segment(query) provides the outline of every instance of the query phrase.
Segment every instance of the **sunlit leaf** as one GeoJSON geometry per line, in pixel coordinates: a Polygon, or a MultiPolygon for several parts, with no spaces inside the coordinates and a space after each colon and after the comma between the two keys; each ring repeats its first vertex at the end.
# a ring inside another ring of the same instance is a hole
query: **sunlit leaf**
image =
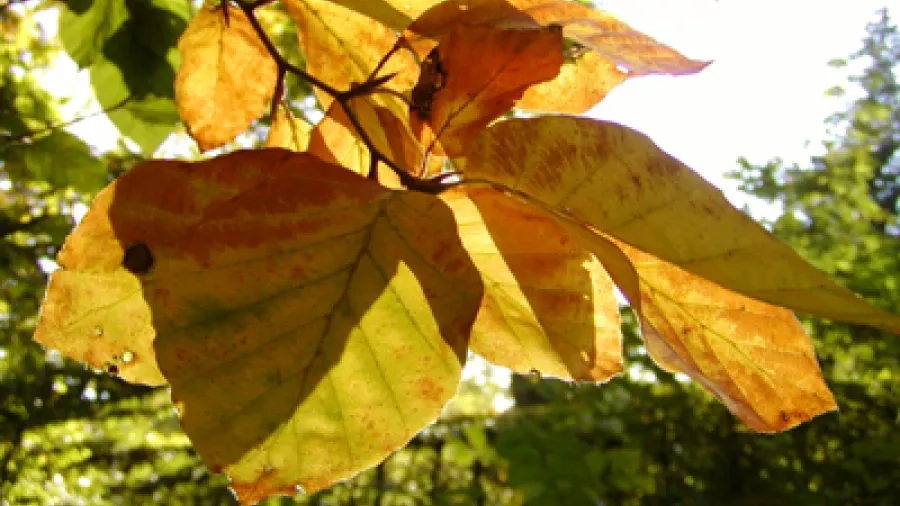
{"type": "Polygon", "coordinates": [[[469,189],[464,192],[449,192],[441,195],[453,211],[457,221],[461,240],[482,275],[485,295],[471,338],[470,349],[493,363],[520,373],[538,372],[544,376],[604,382],[622,369],[621,335],[618,306],[614,298],[612,282],[596,258],[571,238],[555,220],[534,207],[490,189],[469,189]]]}
{"type": "Polygon", "coordinates": [[[268,102],[273,95],[276,76],[276,65],[244,14],[237,9],[231,8],[227,25],[220,8],[213,10],[202,8],[177,43],[183,59],[175,81],[175,96],[179,114],[202,151],[228,143],[264,113],[268,102]]]}
{"type": "Polygon", "coordinates": [[[471,25],[486,25],[507,28],[524,28],[536,24],[544,26],[557,25],[563,28],[564,35],[581,43],[634,75],[661,74],[688,74],[698,72],[707,66],[708,62],[690,60],[671,48],[662,44],[627,25],[610,14],[573,1],[561,0],[449,0],[436,6],[425,13],[406,29],[405,34],[419,55],[425,55],[451,28],[460,24],[471,25]]]}
{"type": "Polygon", "coordinates": [[[874,326],[893,332],[900,332],[900,318],[883,312],[828,279],[741,212],[732,207],[719,191],[678,161],[661,151],[646,136],[619,125],[579,118],[549,117],[501,122],[485,131],[473,144],[465,171],[468,178],[483,178],[505,185],[548,205],[562,213],[699,276],[753,298],[822,317],[874,326]]]}
{"type": "MultiPolygon", "coordinates": [[[[422,148],[405,123],[387,108],[373,103],[368,98],[352,99],[350,105],[359,122],[360,126],[380,153],[408,172],[413,173],[420,166],[423,157],[422,148]]],[[[371,155],[367,146],[348,118],[341,105],[335,101],[325,116],[312,131],[308,151],[327,161],[341,165],[358,174],[369,175],[371,155]]],[[[383,164],[379,164],[379,180],[383,185],[394,188],[399,188],[399,181],[393,171],[383,164]]]]}
{"type": "Polygon", "coordinates": [[[5,172],[16,179],[46,182],[58,188],[69,187],[81,192],[94,193],[107,184],[107,169],[104,163],[92,154],[84,141],[66,131],[57,129],[29,143],[18,143],[3,147],[2,154],[5,172]]]}
{"type": "Polygon", "coordinates": [[[276,111],[265,142],[265,147],[270,148],[282,148],[299,152],[306,151],[309,140],[312,127],[308,122],[296,118],[286,109],[279,107],[276,111]]]}
{"type": "MultiPolygon", "coordinates": [[[[306,71],[327,84],[341,91],[348,89],[351,84],[366,82],[382,58],[390,52],[397,40],[397,35],[387,27],[373,22],[371,18],[327,0],[287,0],[283,3],[288,13],[298,26],[299,43],[306,59],[306,71]]],[[[417,75],[418,68],[412,56],[406,51],[396,51],[385,63],[377,75],[381,76],[397,74],[382,87],[401,93],[407,92],[412,87],[417,75]]],[[[315,93],[323,109],[328,110],[334,98],[321,90],[315,89],[315,93]]],[[[384,105],[397,98],[386,94],[376,94],[371,97],[377,103],[384,105]]]]}
{"type": "Polygon", "coordinates": [[[412,119],[424,122],[420,136],[427,149],[438,141],[446,154],[453,156],[463,155],[470,140],[489,123],[511,108],[528,86],[554,78],[562,65],[562,36],[558,29],[505,30],[480,26],[467,27],[461,26],[451,30],[438,47],[438,53],[442,76],[427,107],[412,110],[412,119]]]}
{"type": "MultiPolygon", "coordinates": [[[[64,276],[95,275],[73,281],[82,291],[75,306],[88,308],[92,289],[84,285],[101,279],[149,305],[152,321],[133,320],[132,332],[156,333],[155,350],[160,367],[168,381],[186,433],[210,470],[229,473],[232,487],[244,504],[278,493],[293,493],[296,485],[313,492],[378,463],[436,417],[456,388],[481,294],[479,276],[459,242],[451,212],[435,197],[419,193],[392,191],[312,156],[280,150],[243,151],[201,163],[150,162],[134,168],[99,195],[89,216],[67,242],[64,276]]],[[[127,321],[111,307],[101,306],[91,317],[99,322],[127,321]]],[[[97,335],[69,335],[69,340],[98,340],[97,335]]]]}
{"type": "Polygon", "coordinates": [[[337,3],[380,22],[390,28],[397,31],[403,30],[414,19],[425,11],[444,0],[331,0],[337,3]]]}
{"type": "Polygon", "coordinates": [[[516,103],[517,108],[528,110],[545,111],[574,114],[582,114],[598,103],[614,88],[626,79],[627,75],[607,59],[592,51],[587,51],[572,62],[567,62],[561,67],[559,75],[552,80],[534,85],[527,89],[521,100],[516,103]]]}

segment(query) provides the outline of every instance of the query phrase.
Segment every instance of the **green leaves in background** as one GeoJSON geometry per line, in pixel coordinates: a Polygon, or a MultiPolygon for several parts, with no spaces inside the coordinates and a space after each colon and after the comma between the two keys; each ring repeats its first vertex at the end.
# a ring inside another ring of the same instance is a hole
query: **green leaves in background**
{"type": "Polygon", "coordinates": [[[92,85],[99,102],[121,133],[136,142],[144,155],[151,155],[179,122],[174,103],[173,81],[179,57],[175,47],[178,37],[184,30],[191,15],[189,2],[172,0],[76,0],[67,4],[62,13],[60,24],[60,37],[67,52],[80,67],[89,69],[92,85]]]}
{"type": "Polygon", "coordinates": [[[4,170],[16,180],[44,182],[55,188],[63,188],[70,187],[80,192],[91,193],[98,191],[108,183],[106,165],[92,154],[84,142],[75,136],[63,130],[55,129],[48,135],[39,138],[31,143],[15,143],[0,151],[0,156],[4,157],[4,170]]]}

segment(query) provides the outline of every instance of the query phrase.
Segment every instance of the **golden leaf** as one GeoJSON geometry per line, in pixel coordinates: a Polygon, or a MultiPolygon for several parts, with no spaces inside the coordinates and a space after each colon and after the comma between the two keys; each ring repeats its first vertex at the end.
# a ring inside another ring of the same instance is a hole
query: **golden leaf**
{"type": "Polygon", "coordinates": [[[878,309],[827,278],[747,216],[733,207],[714,186],[654,145],[645,135],[616,124],[572,117],[545,117],[501,122],[484,131],[473,143],[465,170],[466,179],[480,178],[503,184],[553,208],[563,214],[699,276],[749,297],[822,317],[872,326],[896,333],[900,332],[900,318],[878,309]]]}
{"type": "Polygon", "coordinates": [[[177,72],[175,83],[175,98],[179,113],[190,133],[203,151],[226,144],[249,127],[252,122],[262,116],[273,93],[277,74],[276,65],[243,12],[233,8],[229,9],[229,22],[227,27],[220,9],[210,10],[203,7],[191,21],[178,43],[178,47],[182,54],[182,62],[177,72]]]}
{"type": "Polygon", "coordinates": [[[612,282],[596,258],[568,235],[554,219],[536,208],[491,189],[468,189],[441,194],[456,217],[462,242],[482,276],[485,294],[472,334],[470,348],[490,362],[520,373],[536,371],[545,376],[602,382],[622,370],[621,332],[618,307],[612,282]]]}

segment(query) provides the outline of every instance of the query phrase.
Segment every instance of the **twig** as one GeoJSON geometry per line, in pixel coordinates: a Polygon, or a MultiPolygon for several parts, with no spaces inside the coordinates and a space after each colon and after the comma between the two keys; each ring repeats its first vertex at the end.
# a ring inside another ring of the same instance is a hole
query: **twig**
{"type": "Polygon", "coordinates": [[[278,75],[275,91],[276,96],[282,90],[284,77],[289,72],[296,75],[331,96],[341,107],[360,139],[366,146],[370,153],[370,167],[369,178],[377,179],[377,163],[382,162],[397,175],[403,185],[412,190],[426,193],[437,194],[449,188],[445,182],[447,174],[428,179],[420,178],[403,169],[378,149],[350,106],[350,100],[374,93],[381,86],[394,77],[395,74],[375,78],[374,76],[387,60],[401,46],[397,43],[376,67],[372,75],[365,82],[352,85],[347,91],[341,91],[316,78],[288,61],[277,49],[257,19],[254,10],[259,7],[270,3],[275,0],[232,0],[245,14],[251,26],[276,64],[278,75]]]}
{"type": "Polygon", "coordinates": [[[121,101],[111,106],[78,118],[52,125],[49,125],[40,129],[26,132],[17,136],[4,136],[4,141],[0,146],[4,147],[14,144],[19,144],[27,142],[33,138],[54,130],[68,127],[80,122],[112,112],[126,105],[133,97],[129,96],[121,101]]]}

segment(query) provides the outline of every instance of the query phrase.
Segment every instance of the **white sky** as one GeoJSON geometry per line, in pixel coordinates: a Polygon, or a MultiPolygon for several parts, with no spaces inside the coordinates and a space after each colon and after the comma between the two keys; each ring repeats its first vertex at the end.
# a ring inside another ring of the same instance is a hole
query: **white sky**
{"type": "Polygon", "coordinates": [[[817,150],[825,132],[824,117],[842,109],[847,99],[826,98],[824,92],[832,86],[846,84],[846,72],[827,66],[828,60],[847,57],[860,48],[867,23],[875,19],[874,12],[885,5],[887,1],[785,0],[602,0],[598,3],[635,27],[694,58],[715,60],[713,64],[698,75],[673,78],[653,76],[632,80],[616,88],[591,114],[631,126],[649,135],[665,150],[683,161],[720,188],[739,206],[749,200],[734,191],[735,184],[720,177],[722,173],[736,168],[735,160],[742,155],[758,164],[776,156],[803,163],[811,151],[804,148],[807,141],[811,150],[817,150]]]}

